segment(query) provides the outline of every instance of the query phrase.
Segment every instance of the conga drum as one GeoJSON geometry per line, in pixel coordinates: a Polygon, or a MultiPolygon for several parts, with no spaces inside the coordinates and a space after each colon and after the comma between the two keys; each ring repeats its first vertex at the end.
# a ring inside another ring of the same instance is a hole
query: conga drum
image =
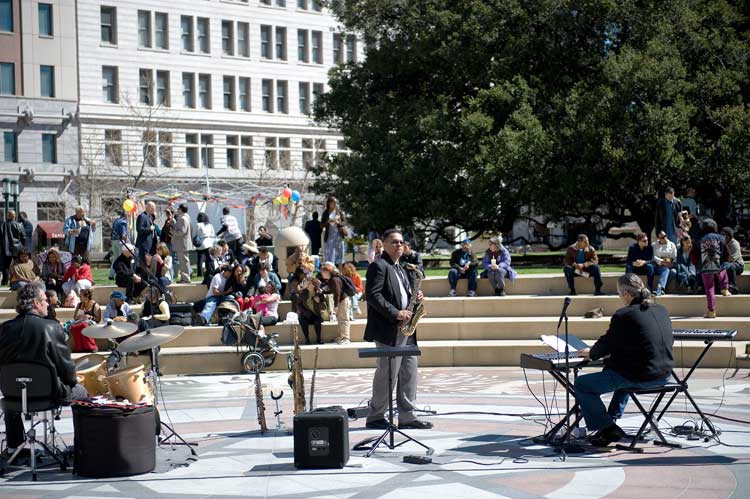
{"type": "Polygon", "coordinates": [[[80,358],[76,362],[76,373],[80,384],[84,385],[90,397],[110,394],[106,380],[106,358],[98,354],[90,354],[80,358]]]}
{"type": "Polygon", "coordinates": [[[132,403],[142,403],[153,404],[153,392],[144,375],[144,365],[133,367],[127,367],[119,369],[110,374],[106,379],[112,397],[125,399],[132,403]]]}

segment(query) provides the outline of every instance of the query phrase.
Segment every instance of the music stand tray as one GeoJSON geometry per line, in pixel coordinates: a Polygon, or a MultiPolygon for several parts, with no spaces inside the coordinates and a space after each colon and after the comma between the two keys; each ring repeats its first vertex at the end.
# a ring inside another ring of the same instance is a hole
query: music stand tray
{"type": "Polygon", "coordinates": [[[409,345],[400,347],[364,348],[358,350],[358,356],[361,358],[375,358],[388,357],[388,390],[389,396],[388,419],[388,426],[382,434],[378,437],[371,437],[360,442],[353,447],[354,450],[365,450],[367,445],[373,443],[364,457],[370,457],[380,445],[385,445],[388,449],[393,450],[411,441],[426,449],[426,455],[433,455],[434,449],[424,444],[400,430],[393,422],[393,403],[392,362],[395,357],[416,356],[421,356],[421,351],[416,345],[409,345]],[[396,444],[395,433],[397,433],[406,439],[396,444]]]}

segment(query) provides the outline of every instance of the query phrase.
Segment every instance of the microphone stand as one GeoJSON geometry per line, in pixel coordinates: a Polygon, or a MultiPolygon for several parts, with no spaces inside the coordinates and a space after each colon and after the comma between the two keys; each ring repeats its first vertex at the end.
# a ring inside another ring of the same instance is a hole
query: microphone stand
{"type": "MultiPolygon", "coordinates": [[[[564,323],[565,349],[565,368],[566,390],[566,409],[565,422],[564,426],[566,430],[564,434],[563,440],[559,442],[561,456],[561,460],[565,462],[567,453],[580,453],[584,450],[578,445],[572,444],[567,441],[571,433],[570,422],[570,413],[571,409],[570,404],[570,369],[569,332],[567,308],[570,302],[570,298],[566,298],[566,303],[563,308],[561,319],[564,323]]],[[[557,335],[559,339],[559,331],[560,323],[558,323],[557,335]]]]}

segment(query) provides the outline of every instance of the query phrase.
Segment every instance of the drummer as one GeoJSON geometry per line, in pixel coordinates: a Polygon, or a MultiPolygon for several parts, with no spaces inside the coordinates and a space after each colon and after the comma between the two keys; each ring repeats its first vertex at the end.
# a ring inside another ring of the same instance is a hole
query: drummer
{"type": "Polygon", "coordinates": [[[163,294],[158,287],[151,287],[147,295],[147,301],[143,304],[142,317],[139,323],[139,329],[142,331],[162,326],[169,325],[169,320],[171,316],[169,306],[165,299],[163,294]]]}

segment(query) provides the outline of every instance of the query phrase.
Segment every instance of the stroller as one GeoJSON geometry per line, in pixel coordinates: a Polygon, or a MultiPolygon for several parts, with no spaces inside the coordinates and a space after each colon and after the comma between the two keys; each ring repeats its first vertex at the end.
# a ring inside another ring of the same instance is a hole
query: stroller
{"type": "Polygon", "coordinates": [[[241,365],[244,372],[250,374],[260,373],[265,368],[271,366],[280,352],[277,340],[279,333],[268,335],[263,331],[260,322],[261,314],[252,314],[247,310],[236,314],[224,324],[222,332],[222,343],[226,345],[236,345],[238,352],[244,351],[241,358],[241,365]]]}

